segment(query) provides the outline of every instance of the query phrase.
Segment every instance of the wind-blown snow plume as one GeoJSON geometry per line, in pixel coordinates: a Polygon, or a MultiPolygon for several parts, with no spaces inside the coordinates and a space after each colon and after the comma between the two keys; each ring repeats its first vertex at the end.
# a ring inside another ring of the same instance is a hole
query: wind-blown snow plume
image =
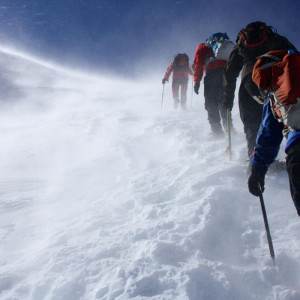
{"type": "Polygon", "coordinates": [[[276,267],[270,258],[259,201],[247,191],[246,146],[237,106],[233,109],[234,123],[238,133],[233,139],[233,157],[230,162],[226,153],[227,140],[213,140],[209,138],[209,127],[202,97],[193,96],[193,105],[185,112],[173,110],[170,85],[166,85],[162,113],[160,107],[162,85],[160,77],[138,82],[73,73],[46,66],[7,52],[0,52],[1,88],[0,136],[1,140],[0,157],[1,168],[0,235],[0,299],[44,300],[138,299],[203,300],[232,299],[293,300],[300,299],[299,232],[300,222],[289,195],[288,178],[286,174],[267,176],[264,196],[276,255],[276,267]]]}

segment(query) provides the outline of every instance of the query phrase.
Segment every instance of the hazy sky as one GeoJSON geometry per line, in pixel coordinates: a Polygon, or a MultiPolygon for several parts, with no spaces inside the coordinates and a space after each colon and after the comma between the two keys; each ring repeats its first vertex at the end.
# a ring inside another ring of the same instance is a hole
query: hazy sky
{"type": "Polygon", "coordinates": [[[296,47],[300,48],[300,37],[299,6],[298,1],[292,0],[281,0],[269,1],[253,0],[249,1],[237,0],[189,0],[52,0],[0,0],[0,44],[11,46],[36,56],[71,66],[78,66],[87,69],[100,71],[104,69],[122,73],[132,74],[136,71],[140,74],[144,74],[150,66],[164,70],[175,54],[181,52],[185,52],[193,59],[194,54],[197,44],[204,41],[212,33],[219,31],[225,31],[234,41],[239,30],[252,21],[260,20],[277,28],[279,34],[287,36],[296,47]]]}

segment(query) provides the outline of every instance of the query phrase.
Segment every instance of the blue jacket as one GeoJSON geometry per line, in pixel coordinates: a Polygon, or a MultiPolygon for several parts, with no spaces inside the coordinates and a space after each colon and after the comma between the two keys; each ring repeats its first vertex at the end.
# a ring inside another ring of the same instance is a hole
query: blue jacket
{"type": "MultiPolygon", "coordinates": [[[[252,165],[260,169],[268,169],[271,163],[273,163],[275,159],[278,154],[283,137],[282,131],[284,127],[283,123],[278,122],[274,117],[271,107],[270,99],[265,105],[264,103],[263,112],[263,116],[261,125],[257,135],[255,151],[252,161],[252,165]]],[[[295,131],[291,131],[288,135],[285,151],[297,140],[300,138],[300,130],[295,131]]]]}

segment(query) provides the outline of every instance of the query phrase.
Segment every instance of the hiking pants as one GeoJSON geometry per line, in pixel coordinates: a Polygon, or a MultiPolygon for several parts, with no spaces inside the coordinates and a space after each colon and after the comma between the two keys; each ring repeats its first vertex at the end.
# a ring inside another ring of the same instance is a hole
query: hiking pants
{"type": "Polygon", "coordinates": [[[293,201],[299,216],[300,216],[300,139],[298,139],[291,145],[287,151],[287,156],[286,161],[288,176],[289,176],[290,190],[293,201]]]}
{"type": "Polygon", "coordinates": [[[239,90],[239,103],[240,117],[242,122],[244,126],[244,132],[246,135],[248,154],[249,158],[253,152],[256,145],[256,141],[257,135],[260,125],[262,121],[263,105],[260,104],[252,98],[245,86],[248,80],[252,80],[252,73],[251,73],[244,77],[241,83],[239,90]]]}
{"type": "Polygon", "coordinates": [[[222,104],[224,100],[223,83],[223,73],[224,67],[220,67],[218,68],[208,70],[204,79],[204,88],[205,108],[208,114],[208,120],[211,126],[211,130],[214,132],[222,131],[221,120],[222,117],[223,128],[227,129],[227,112],[226,108],[224,108],[222,104]]]}
{"type": "Polygon", "coordinates": [[[181,105],[185,105],[187,101],[187,92],[188,84],[186,83],[177,83],[173,81],[172,84],[172,90],[174,102],[176,99],[180,100],[181,98],[181,105]],[[180,95],[181,93],[181,97],[179,99],[179,88],[181,88],[180,95]]]}

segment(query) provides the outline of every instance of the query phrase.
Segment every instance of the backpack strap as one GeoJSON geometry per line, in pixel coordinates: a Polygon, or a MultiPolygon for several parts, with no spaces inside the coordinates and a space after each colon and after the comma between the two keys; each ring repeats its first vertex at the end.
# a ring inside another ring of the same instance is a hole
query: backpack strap
{"type": "Polygon", "coordinates": [[[276,64],[276,63],[281,61],[281,59],[276,56],[272,55],[263,55],[260,57],[264,57],[269,58],[275,60],[274,62],[267,63],[263,65],[261,65],[261,69],[265,69],[269,67],[271,67],[276,64]]]}
{"type": "Polygon", "coordinates": [[[273,66],[278,62],[269,62],[271,63],[267,63],[261,66],[261,69],[265,69],[273,66]]]}
{"type": "Polygon", "coordinates": [[[277,61],[277,62],[281,61],[281,59],[274,55],[270,55],[266,54],[267,55],[263,55],[260,57],[265,57],[273,59],[277,61]]]}

